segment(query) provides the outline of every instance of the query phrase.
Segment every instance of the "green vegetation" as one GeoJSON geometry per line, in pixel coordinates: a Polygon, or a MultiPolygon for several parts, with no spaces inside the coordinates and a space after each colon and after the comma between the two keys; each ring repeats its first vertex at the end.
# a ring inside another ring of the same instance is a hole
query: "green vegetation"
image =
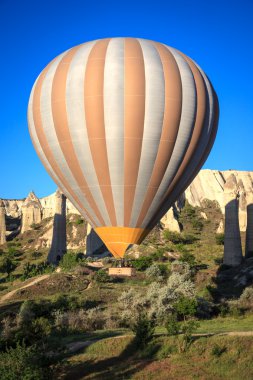
{"type": "Polygon", "coordinates": [[[220,233],[218,234],[217,232],[216,237],[216,243],[219,245],[224,245],[224,233],[220,233]]]}
{"type": "Polygon", "coordinates": [[[107,272],[106,271],[101,269],[102,270],[98,270],[94,275],[94,280],[98,283],[106,283],[111,281],[111,279],[107,272]]]}
{"type": "Polygon", "coordinates": [[[45,262],[44,262],[37,264],[31,264],[28,262],[24,265],[23,269],[23,273],[21,277],[22,280],[25,280],[29,278],[47,273],[51,273],[54,271],[54,267],[51,265],[45,262]]]}
{"type": "Polygon", "coordinates": [[[68,271],[74,269],[79,263],[83,261],[83,255],[81,254],[76,254],[75,252],[69,251],[65,254],[64,254],[59,264],[60,268],[64,270],[64,271],[68,271]]]}

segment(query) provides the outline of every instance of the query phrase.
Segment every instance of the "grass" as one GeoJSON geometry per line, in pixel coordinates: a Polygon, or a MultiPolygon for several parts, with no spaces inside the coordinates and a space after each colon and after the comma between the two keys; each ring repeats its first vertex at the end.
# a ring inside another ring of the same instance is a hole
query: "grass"
{"type": "Polygon", "coordinates": [[[84,349],[78,354],[70,356],[66,361],[59,378],[75,380],[75,379],[104,380],[111,379],[158,380],[171,379],[175,380],[190,379],[220,380],[227,379],[239,380],[240,379],[251,380],[253,377],[252,354],[253,344],[253,337],[226,337],[222,336],[205,338],[199,338],[194,341],[187,352],[183,353],[178,353],[176,339],[169,337],[158,337],[154,338],[147,348],[141,351],[133,343],[133,338],[130,336],[124,337],[116,337],[102,340],[94,343],[84,349]]]}
{"type": "MultiPolygon", "coordinates": [[[[197,334],[216,334],[230,332],[246,332],[253,331],[253,314],[247,314],[238,318],[232,317],[219,317],[207,320],[198,320],[199,326],[196,331],[197,334]]],[[[155,331],[157,335],[162,334],[166,334],[166,329],[162,327],[157,327],[155,331]]]]}

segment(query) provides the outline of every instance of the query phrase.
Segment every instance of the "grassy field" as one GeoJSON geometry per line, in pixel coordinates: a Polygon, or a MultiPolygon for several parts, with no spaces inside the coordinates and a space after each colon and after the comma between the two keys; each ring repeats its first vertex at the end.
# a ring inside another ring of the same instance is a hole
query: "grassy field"
{"type": "Polygon", "coordinates": [[[108,338],[92,344],[77,354],[69,357],[60,371],[58,379],[74,380],[81,379],[97,380],[122,379],[148,380],[152,379],[161,380],[171,379],[176,380],[188,379],[221,380],[225,379],[242,380],[251,380],[253,376],[252,354],[253,346],[253,337],[233,337],[221,336],[195,339],[187,352],[178,354],[177,349],[177,343],[175,338],[165,337],[156,337],[148,347],[140,352],[133,344],[133,338],[129,336],[122,337],[108,338]]]}

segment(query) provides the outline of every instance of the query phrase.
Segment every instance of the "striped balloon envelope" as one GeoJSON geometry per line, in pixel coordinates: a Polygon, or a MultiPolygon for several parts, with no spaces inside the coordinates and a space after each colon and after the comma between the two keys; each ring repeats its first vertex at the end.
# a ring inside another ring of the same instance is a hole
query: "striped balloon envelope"
{"type": "Polygon", "coordinates": [[[116,258],[122,258],[128,246],[134,243],[139,244],[195,177],[208,156],[216,135],[219,111],[217,97],[208,78],[198,65],[180,51],[160,43],[148,40],[133,38],[108,38],[85,43],[68,50],[51,61],[38,77],[31,92],[28,109],[28,119],[30,134],[36,151],[49,174],[63,192],[92,226],[116,258]]]}

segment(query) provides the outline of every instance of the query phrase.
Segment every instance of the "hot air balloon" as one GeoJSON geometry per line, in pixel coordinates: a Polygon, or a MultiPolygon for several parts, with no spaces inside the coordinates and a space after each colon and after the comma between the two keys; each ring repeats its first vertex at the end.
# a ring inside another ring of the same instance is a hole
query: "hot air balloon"
{"type": "Polygon", "coordinates": [[[92,226],[111,252],[117,258],[122,258],[129,244],[139,244],[187,187],[196,175],[207,158],[215,139],[217,129],[219,108],[216,94],[208,78],[199,66],[188,57],[176,49],[154,41],[135,38],[108,38],[85,43],[72,48],[61,54],[48,64],[36,80],[31,92],[28,109],[28,121],[30,134],[35,148],[48,173],[63,192],[92,226]]]}

